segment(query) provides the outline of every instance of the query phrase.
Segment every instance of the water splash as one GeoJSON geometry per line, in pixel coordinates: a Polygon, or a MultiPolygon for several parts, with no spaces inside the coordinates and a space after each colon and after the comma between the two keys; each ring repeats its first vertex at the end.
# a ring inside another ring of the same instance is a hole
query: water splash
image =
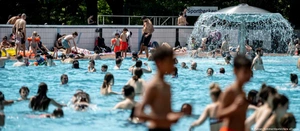
{"type": "Polygon", "coordinates": [[[226,35],[229,37],[229,44],[234,47],[238,46],[241,41],[245,42],[247,40],[249,45],[254,49],[258,47],[262,47],[265,52],[279,53],[283,53],[287,51],[289,41],[293,34],[293,29],[288,21],[282,17],[282,15],[278,13],[235,13],[213,12],[205,13],[200,16],[195,24],[194,28],[190,37],[187,42],[190,43],[192,37],[196,39],[197,43],[201,44],[202,38],[208,38],[207,46],[209,51],[213,50],[221,46],[222,41],[226,35]],[[215,35],[220,34],[222,35],[215,35]]]}

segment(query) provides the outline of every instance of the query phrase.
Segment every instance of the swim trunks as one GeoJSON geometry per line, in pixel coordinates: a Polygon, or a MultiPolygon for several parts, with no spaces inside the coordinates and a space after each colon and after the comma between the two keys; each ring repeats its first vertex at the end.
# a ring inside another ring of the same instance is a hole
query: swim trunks
{"type": "Polygon", "coordinates": [[[140,44],[144,43],[143,44],[142,46],[148,46],[150,42],[152,35],[153,34],[151,34],[147,37],[144,36],[148,34],[149,33],[144,33],[142,36],[142,38],[140,44]]]}
{"type": "Polygon", "coordinates": [[[120,45],[120,50],[125,51],[127,51],[128,47],[128,43],[127,42],[123,42],[123,40],[120,45]]]}
{"type": "Polygon", "coordinates": [[[171,131],[171,129],[169,128],[154,128],[152,129],[147,130],[149,131],[171,131]]]}
{"type": "Polygon", "coordinates": [[[70,48],[70,47],[67,40],[63,39],[62,42],[63,47],[66,48],[70,48]]]}
{"type": "Polygon", "coordinates": [[[233,130],[227,127],[222,127],[222,129],[221,127],[219,131],[236,131],[234,130],[233,130]]]}
{"type": "Polygon", "coordinates": [[[121,54],[121,52],[117,52],[115,53],[116,55],[116,59],[120,57],[122,57],[121,54]]]}

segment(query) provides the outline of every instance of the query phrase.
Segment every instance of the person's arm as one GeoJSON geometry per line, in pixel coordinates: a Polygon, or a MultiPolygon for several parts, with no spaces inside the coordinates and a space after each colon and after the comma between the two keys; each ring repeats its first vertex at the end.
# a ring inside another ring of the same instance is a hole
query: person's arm
{"type": "Polygon", "coordinates": [[[133,64],[128,70],[131,72],[133,72],[133,70],[136,64],[133,64]]]}
{"type": "Polygon", "coordinates": [[[208,113],[209,115],[208,110],[208,106],[207,106],[201,115],[198,119],[199,120],[197,120],[191,124],[191,125],[190,129],[196,126],[201,125],[208,117],[208,113]]]}
{"type": "MultiPolygon", "coordinates": [[[[272,126],[275,120],[274,117],[272,117],[268,120],[267,121],[264,125],[262,129],[262,130],[263,131],[268,131],[268,129],[272,128],[272,126]]],[[[253,129],[260,129],[262,128],[256,128],[256,127],[253,129]]]]}
{"type": "Polygon", "coordinates": [[[10,18],[7,22],[7,24],[10,24],[14,18],[13,16],[12,18],[10,18]]]}
{"type": "Polygon", "coordinates": [[[148,67],[147,68],[147,69],[142,68],[143,72],[146,73],[152,73],[152,70],[150,66],[146,63],[143,64],[148,67]]]}
{"type": "Polygon", "coordinates": [[[235,113],[243,98],[239,97],[239,96],[233,99],[236,99],[231,103],[228,102],[230,97],[231,97],[232,92],[230,91],[226,92],[223,93],[225,94],[221,94],[221,96],[219,100],[220,100],[220,105],[216,114],[217,118],[222,119],[226,117],[232,116],[235,113]]]}
{"type": "Polygon", "coordinates": [[[44,49],[46,49],[47,52],[50,52],[47,47],[43,44],[42,45],[44,49]]]}
{"type": "Polygon", "coordinates": [[[3,103],[5,105],[10,105],[14,103],[14,100],[4,100],[3,103]]]}
{"type": "Polygon", "coordinates": [[[113,109],[124,109],[122,108],[123,106],[122,102],[119,102],[118,105],[117,103],[113,109]]]}
{"type": "Polygon", "coordinates": [[[264,122],[265,124],[268,120],[269,118],[270,120],[269,115],[270,117],[270,113],[262,113],[256,122],[254,128],[257,129],[264,127],[264,122]]]}
{"type": "Polygon", "coordinates": [[[59,108],[66,107],[66,105],[64,104],[60,104],[55,101],[56,100],[51,99],[50,103],[59,108]]]}
{"type": "Polygon", "coordinates": [[[73,38],[73,43],[76,50],[76,52],[78,52],[75,41],[73,38]]]}
{"type": "Polygon", "coordinates": [[[255,57],[252,63],[251,68],[252,70],[257,61],[257,57],[255,57]]]}
{"type": "Polygon", "coordinates": [[[251,126],[255,124],[256,121],[255,120],[256,115],[257,111],[255,111],[251,116],[246,119],[245,124],[245,131],[251,131],[251,126]]]}

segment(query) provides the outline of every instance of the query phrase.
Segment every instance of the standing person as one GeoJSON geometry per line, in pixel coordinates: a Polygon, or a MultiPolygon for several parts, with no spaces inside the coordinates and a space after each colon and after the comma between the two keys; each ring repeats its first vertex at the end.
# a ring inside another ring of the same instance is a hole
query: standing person
{"type": "Polygon", "coordinates": [[[66,35],[62,41],[64,49],[65,47],[66,49],[66,54],[67,56],[70,52],[71,54],[71,45],[70,40],[73,40],[73,42],[76,52],[78,52],[75,41],[74,40],[78,35],[78,33],[76,32],[73,33],[69,35],[66,35]]]}
{"type": "Polygon", "coordinates": [[[13,27],[15,30],[14,29],[16,41],[15,42],[17,46],[16,51],[17,54],[19,54],[20,47],[21,47],[23,52],[23,56],[25,57],[25,51],[26,47],[25,46],[26,30],[26,14],[23,13],[21,16],[21,18],[17,20],[13,27]]]}
{"type": "Polygon", "coordinates": [[[32,53],[33,53],[35,57],[36,54],[37,56],[38,42],[40,41],[40,37],[39,39],[38,35],[36,31],[33,31],[31,38],[31,41],[29,43],[30,46],[32,51],[29,56],[29,59],[32,53]]]}
{"type": "Polygon", "coordinates": [[[88,25],[95,25],[96,23],[93,19],[93,15],[92,15],[86,20],[88,21],[88,25]]]}
{"type": "Polygon", "coordinates": [[[180,26],[186,26],[187,24],[186,17],[183,16],[183,12],[180,12],[177,23],[179,27],[180,26]]]}
{"type": "Polygon", "coordinates": [[[253,60],[253,62],[251,68],[253,68],[255,70],[264,70],[263,62],[261,56],[262,56],[262,52],[261,48],[257,48],[259,49],[256,49],[256,56],[253,60]]]}
{"type": "Polygon", "coordinates": [[[122,33],[120,37],[121,41],[120,44],[120,48],[122,55],[122,57],[126,58],[128,46],[127,37],[127,33],[128,29],[126,28],[124,28],[122,33]]]}
{"type": "Polygon", "coordinates": [[[18,16],[14,16],[10,18],[7,22],[7,24],[15,24],[16,21],[21,18],[21,14],[16,15],[18,16]]]}
{"type": "Polygon", "coordinates": [[[120,39],[121,41],[119,33],[115,33],[115,38],[112,38],[111,41],[111,46],[113,49],[115,53],[116,59],[120,57],[121,57],[120,44],[120,39]]]}
{"type": "Polygon", "coordinates": [[[140,50],[139,55],[143,53],[142,52],[144,49],[146,53],[146,57],[147,59],[149,55],[148,52],[148,45],[150,42],[152,35],[152,34],[154,31],[154,29],[152,23],[148,18],[144,16],[143,18],[142,16],[143,24],[144,22],[143,27],[143,33],[142,38],[140,44],[140,50]]]}
{"type": "Polygon", "coordinates": [[[168,131],[172,130],[170,129],[172,124],[177,122],[184,114],[183,112],[177,113],[173,112],[171,106],[171,88],[169,84],[165,81],[164,76],[168,74],[171,74],[174,70],[173,50],[169,48],[163,47],[158,47],[156,51],[153,55],[153,58],[156,64],[157,68],[157,72],[155,76],[149,83],[145,89],[146,89],[143,100],[142,101],[140,105],[136,106],[135,112],[136,116],[137,117],[146,121],[149,121],[149,126],[148,124],[149,131],[168,131]],[[150,111],[149,115],[145,114],[144,109],[148,104],[151,108],[151,113],[150,111]]]}
{"type": "Polygon", "coordinates": [[[223,120],[223,125],[220,131],[244,131],[245,127],[244,123],[246,119],[246,114],[248,106],[249,105],[247,101],[245,95],[246,97],[244,90],[243,92],[243,87],[250,79],[252,74],[251,65],[251,61],[244,56],[246,55],[239,55],[235,57],[234,62],[234,73],[236,77],[236,81],[228,88],[227,88],[223,94],[222,93],[219,100],[220,102],[218,109],[216,117],[223,120]]]}
{"type": "Polygon", "coordinates": [[[229,43],[228,42],[229,38],[228,34],[226,35],[225,35],[224,39],[225,39],[222,44],[221,47],[221,54],[223,57],[230,56],[229,49],[229,43]]]}

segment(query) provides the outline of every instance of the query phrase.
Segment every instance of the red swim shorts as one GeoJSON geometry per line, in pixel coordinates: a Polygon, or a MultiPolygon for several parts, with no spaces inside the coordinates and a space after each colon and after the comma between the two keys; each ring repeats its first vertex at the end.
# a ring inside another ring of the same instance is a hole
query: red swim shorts
{"type": "Polygon", "coordinates": [[[120,50],[125,51],[127,51],[128,47],[128,43],[126,42],[121,41],[120,48],[120,50]]]}

